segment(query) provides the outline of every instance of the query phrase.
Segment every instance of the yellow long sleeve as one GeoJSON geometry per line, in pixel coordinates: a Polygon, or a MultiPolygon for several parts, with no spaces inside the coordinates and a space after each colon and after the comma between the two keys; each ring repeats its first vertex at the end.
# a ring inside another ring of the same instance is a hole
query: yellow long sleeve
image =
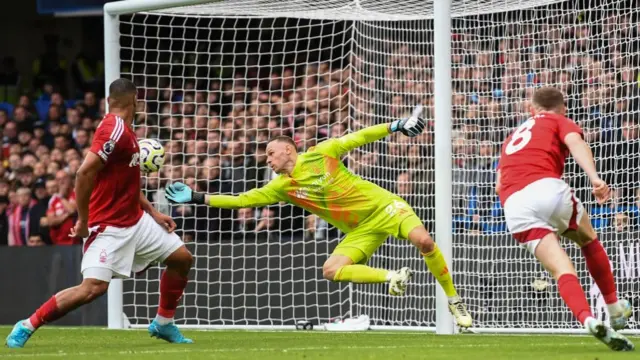
{"type": "Polygon", "coordinates": [[[351,133],[336,139],[331,139],[321,143],[316,146],[317,151],[335,158],[338,158],[349,151],[366,144],[374,142],[383,138],[389,135],[389,124],[378,124],[380,125],[371,126],[353,133],[351,133]]]}
{"type": "Polygon", "coordinates": [[[212,207],[230,209],[260,207],[277,203],[281,200],[278,192],[271,188],[270,184],[268,184],[261,188],[251,190],[242,194],[236,196],[226,195],[209,195],[208,205],[212,207]]]}

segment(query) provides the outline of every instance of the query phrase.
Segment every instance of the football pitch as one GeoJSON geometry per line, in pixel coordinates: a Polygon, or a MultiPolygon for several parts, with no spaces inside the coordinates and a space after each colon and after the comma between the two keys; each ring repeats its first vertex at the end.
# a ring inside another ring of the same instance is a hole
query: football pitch
{"type": "MultiPolygon", "coordinates": [[[[24,349],[0,349],[0,359],[67,359],[72,360],[101,359],[170,360],[207,359],[257,359],[261,360],[282,359],[389,359],[461,359],[465,360],[480,359],[500,360],[505,359],[560,359],[564,360],[577,359],[593,360],[616,359],[638,359],[639,352],[617,353],[611,351],[592,337],[583,336],[495,335],[466,334],[451,336],[439,336],[432,334],[413,332],[385,332],[343,333],[316,331],[185,331],[185,335],[194,339],[195,345],[175,345],[151,338],[142,330],[117,331],[94,328],[59,328],[51,327],[39,330],[24,349]]],[[[2,326],[0,332],[3,342],[11,327],[2,326]]],[[[640,337],[632,337],[636,344],[640,346],[640,337]]]]}

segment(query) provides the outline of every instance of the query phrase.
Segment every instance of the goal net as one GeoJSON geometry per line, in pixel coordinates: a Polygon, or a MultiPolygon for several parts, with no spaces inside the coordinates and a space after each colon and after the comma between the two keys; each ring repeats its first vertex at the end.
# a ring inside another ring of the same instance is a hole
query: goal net
{"type": "MultiPolygon", "coordinates": [[[[418,251],[406,241],[389,239],[369,262],[371,266],[395,269],[408,265],[417,272],[404,298],[388,297],[386,285],[348,285],[331,283],[322,278],[322,264],[343,235],[313,215],[285,203],[260,209],[220,210],[199,206],[172,206],[164,199],[163,188],[170,181],[181,181],[211,193],[237,194],[265,184],[274,175],[264,163],[267,139],[282,134],[292,136],[302,151],[326,139],[406,116],[416,104],[423,104],[429,126],[422,136],[412,139],[394,135],[351,152],[343,161],[354,173],[406,198],[436,237],[453,230],[453,257],[451,268],[458,289],[474,317],[474,327],[497,331],[575,331],[579,326],[558,296],[554,280],[507,234],[501,209],[493,192],[495,167],[501,142],[528,114],[528,100],[537,86],[554,85],[565,91],[572,118],[582,126],[596,156],[599,168],[616,192],[614,202],[600,207],[593,201],[588,182],[574,162],[568,162],[565,178],[583,201],[610,256],[621,296],[639,304],[640,252],[637,197],[640,148],[638,125],[638,11],[631,1],[452,1],[452,208],[454,219],[451,229],[435,229],[434,131],[434,110],[433,5],[432,1],[347,0],[229,0],[120,15],[119,49],[122,76],[132,78],[141,90],[136,126],[137,136],[161,139],[168,154],[160,173],[146,176],[143,189],[159,210],[173,215],[196,260],[177,318],[178,324],[194,326],[283,326],[305,319],[316,324],[338,317],[368,315],[376,326],[435,326],[435,282],[418,251]]],[[[157,310],[160,267],[124,282],[124,313],[134,326],[148,324],[157,310]]],[[[606,318],[605,302],[588,274],[579,250],[566,243],[595,314],[606,318]]],[[[634,320],[628,326],[637,331],[640,327],[634,320]]]]}

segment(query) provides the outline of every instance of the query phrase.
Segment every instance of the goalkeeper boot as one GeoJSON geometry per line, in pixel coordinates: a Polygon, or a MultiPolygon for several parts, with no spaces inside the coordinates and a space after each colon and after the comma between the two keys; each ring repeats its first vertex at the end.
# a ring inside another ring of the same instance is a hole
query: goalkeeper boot
{"type": "Polygon", "coordinates": [[[585,326],[587,330],[599,340],[605,344],[611,349],[615,351],[630,351],[634,350],[634,344],[625,337],[612,329],[607,327],[600,321],[590,317],[585,322],[585,326]]]}
{"type": "Polygon", "coordinates": [[[173,323],[163,325],[159,324],[155,318],[151,324],[150,324],[148,329],[150,336],[155,338],[162,339],[168,342],[173,343],[190,344],[194,342],[190,339],[186,338],[182,335],[177,326],[173,323]]]}
{"type": "Polygon", "coordinates": [[[454,302],[449,304],[449,309],[455,320],[457,325],[462,328],[466,329],[472,326],[472,318],[470,314],[466,308],[466,306],[460,299],[454,302]]]}
{"type": "Polygon", "coordinates": [[[23,348],[25,344],[29,339],[33,333],[33,332],[23,325],[23,320],[16,323],[11,332],[6,339],[6,346],[10,348],[23,348]]]}
{"type": "Polygon", "coordinates": [[[632,314],[632,308],[628,300],[619,300],[618,305],[621,307],[622,311],[615,314],[611,313],[610,316],[610,323],[611,327],[615,330],[619,330],[623,329],[626,325],[628,318],[630,318],[632,314]]]}
{"type": "Polygon", "coordinates": [[[389,285],[389,293],[394,296],[402,296],[406,289],[408,282],[412,275],[412,271],[407,267],[404,267],[399,270],[393,273],[390,280],[389,285]]]}

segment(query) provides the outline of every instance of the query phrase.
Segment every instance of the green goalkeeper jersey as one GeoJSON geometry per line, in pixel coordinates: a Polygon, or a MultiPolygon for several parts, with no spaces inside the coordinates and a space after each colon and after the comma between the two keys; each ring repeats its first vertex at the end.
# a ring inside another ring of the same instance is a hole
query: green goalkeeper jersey
{"type": "Polygon", "coordinates": [[[263,187],[251,190],[237,196],[221,195],[210,195],[209,206],[221,208],[242,208],[259,207],[284,201],[301,207],[315,214],[345,233],[349,233],[378,210],[401,198],[382,188],[351,173],[340,160],[342,155],[355,148],[380,139],[389,134],[388,125],[382,123],[339,138],[327,140],[311,148],[307,152],[299,154],[293,172],[289,175],[280,175],[263,187]]]}

